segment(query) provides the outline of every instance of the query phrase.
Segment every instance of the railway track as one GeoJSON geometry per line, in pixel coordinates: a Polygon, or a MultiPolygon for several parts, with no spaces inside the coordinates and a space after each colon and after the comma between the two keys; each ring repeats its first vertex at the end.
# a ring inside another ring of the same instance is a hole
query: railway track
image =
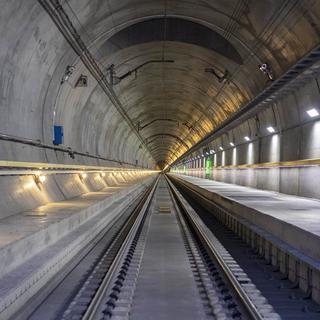
{"type": "Polygon", "coordinates": [[[119,219],[119,223],[108,233],[108,241],[102,237],[96,244],[100,250],[94,248],[89,252],[97,258],[86,261],[88,254],[83,257],[37,307],[33,312],[26,313],[27,317],[20,316],[19,319],[40,320],[44,319],[83,320],[100,319],[133,320],[158,319],[282,319],[245,271],[231,255],[217,236],[211,230],[185,198],[165,176],[161,175],[131,212],[119,219]],[[67,292],[63,302],[61,303],[62,292],[67,292]],[[51,308],[57,298],[56,304],[60,308],[51,308]],[[77,279],[76,283],[72,283],[72,279],[77,279]]]}
{"type": "Polygon", "coordinates": [[[228,228],[219,220],[213,214],[212,209],[209,211],[201,205],[199,201],[194,199],[195,193],[187,188],[179,186],[179,189],[183,196],[187,198],[188,202],[199,215],[200,218],[219,240],[254,283],[263,295],[269,302],[282,319],[299,320],[304,319],[313,320],[320,319],[320,307],[316,302],[311,299],[310,293],[303,292],[299,287],[298,283],[291,282],[288,278],[288,275],[282,273],[279,268],[273,266],[270,262],[265,260],[264,256],[257,250],[253,248],[232,230],[228,228]]]}

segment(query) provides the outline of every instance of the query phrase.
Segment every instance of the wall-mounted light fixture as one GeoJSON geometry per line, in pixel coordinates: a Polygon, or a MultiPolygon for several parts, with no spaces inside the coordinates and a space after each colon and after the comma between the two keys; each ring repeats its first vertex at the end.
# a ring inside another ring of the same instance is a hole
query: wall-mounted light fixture
{"type": "Polygon", "coordinates": [[[41,174],[42,173],[36,173],[38,174],[34,175],[34,180],[36,184],[39,189],[40,191],[41,189],[41,187],[46,180],[46,176],[41,174]]]}
{"type": "Polygon", "coordinates": [[[267,127],[267,131],[270,133],[274,133],[275,131],[275,130],[272,126],[268,126],[270,127],[267,127]]]}
{"type": "Polygon", "coordinates": [[[243,138],[247,141],[250,141],[250,138],[247,136],[246,136],[243,138]]]}
{"type": "Polygon", "coordinates": [[[212,148],[210,151],[210,154],[214,154],[215,152],[212,148]]]}
{"type": "Polygon", "coordinates": [[[223,147],[221,146],[218,148],[222,151],[223,151],[223,147]]]}
{"type": "Polygon", "coordinates": [[[68,80],[71,76],[75,69],[75,67],[71,65],[68,65],[66,68],[63,76],[60,83],[61,83],[61,86],[64,82],[68,81],[68,80]]]}
{"type": "Polygon", "coordinates": [[[79,178],[82,183],[84,183],[84,181],[87,177],[87,174],[83,172],[82,171],[79,175],[79,178]]]}
{"type": "Polygon", "coordinates": [[[228,143],[230,144],[230,146],[234,147],[236,145],[232,142],[228,143]]]}
{"type": "Polygon", "coordinates": [[[306,111],[309,116],[309,117],[313,118],[319,116],[319,113],[317,109],[313,108],[311,109],[310,109],[306,111]]]}

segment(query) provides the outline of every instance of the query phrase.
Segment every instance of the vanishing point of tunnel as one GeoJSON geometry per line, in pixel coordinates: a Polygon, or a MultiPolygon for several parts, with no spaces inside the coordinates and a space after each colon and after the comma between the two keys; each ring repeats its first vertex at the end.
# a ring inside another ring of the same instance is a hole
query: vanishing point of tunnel
{"type": "Polygon", "coordinates": [[[112,319],[117,320],[260,319],[311,320],[320,318],[320,0],[0,0],[0,320],[65,320],[112,319]]]}

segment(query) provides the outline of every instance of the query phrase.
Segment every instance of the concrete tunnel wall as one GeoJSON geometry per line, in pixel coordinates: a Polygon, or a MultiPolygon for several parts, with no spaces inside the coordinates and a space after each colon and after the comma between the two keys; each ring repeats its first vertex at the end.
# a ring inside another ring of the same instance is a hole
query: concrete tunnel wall
{"type": "MultiPolygon", "coordinates": [[[[104,74],[109,65],[114,64],[117,77],[150,60],[174,60],[169,64],[151,64],[139,71],[138,76],[128,77],[112,88],[142,139],[132,131],[93,77],[75,53],[38,0],[1,0],[0,16],[0,136],[7,135],[38,141],[52,146],[52,125],[62,125],[64,129],[64,145],[75,151],[107,158],[116,162],[76,154],[74,159],[66,152],[55,151],[0,139],[0,160],[136,168],[136,173],[109,174],[90,173],[81,180],[79,174],[49,174],[39,189],[32,175],[0,176],[0,209],[1,239],[0,279],[10,287],[10,293],[6,299],[0,299],[0,311],[10,312],[43,285],[99,233],[116,219],[151,183],[153,176],[139,168],[153,168],[157,165],[168,165],[180,157],[191,147],[220,126],[269,85],[265,76],[257,66],[267,61],[277,79],[301,58],[320,43],[320,0],[301,1],[279,0],[248,1],[230,0],[66,0],[42,0],[48,4],[60,4],[104,74]],[[163,42],[149,33],[147,42],[139,42],[141,30],[151,24],[159,35],[157,20],[170,20],[179,29],[172,41],[166,41],[166,29],[163,42]],[[74,87],[81,74],[88,76],[88,87],[74,87]],[[61,85],[67,66],[74,66],[75,70],[69,79],[61,85]],[[194,36],[192,22],[206,29],[206,37],[201,33],[194,36]],[[210,67],[220,76],[229,75],[225,82],[210,73],[204,71],[210,67]],[[60,242],[53,255],[49,247],[60,242]],[[189,35],[193,35],[193,41],[180,41],[189,35]],[[190,25],[189,34],[181,26],[190,25]],[[33,257],[41,253],[43,261],[33,257]],[[149,151],[141,144],[141,139],[148,147],[149,151]]],[[[251,119],[214,141],[208,147],[217,150],[222,145],[225,151],[215,153],[216,166],[223,165],[320,158],[320,121],[307,119],[305,111],[312,107],[320,109],[319,86],[316,77],[271,105],[255,119],[251,119]],[[265,129],[269,124],[277,130],[272,136],[265,129]],[[237,158],[229,144],[230,140],[236,144],[237,158]],[[251,137],[250,144],[243,141],[245,134],[251,137]]],[[[319,182],[320,170],[317,166],[307,168],[230,170],[214,169],[209,177],[217,180],[304,196],[320,198],[319,182]]],[[[203,154],[203,149],[193,155],[203,154]]]]}
{"type": "MultiPolygon", "coordinates": [[[[139,148],[139,140],[128,128],[93,78],[89,76],[87,88],[74,88],[74,84],[78,77],[84,70],[82,63],[77,64],[76,70],[69,83],[59,85],[67,65],[75,63],[78,59],[43,9],[36,1],[14,1],[2,2],[0,25],[1,35],[0,55],[1,77],[0,132],[6,134],[52,144],[52,133],[54,112],[57,118],[55,124],[63,124],[65,131],[65,144],[76,150],[130,163],[139,165],[146,168],[154,168],[154,163],[146,151],[139,148]]],[[[15,214],[35,208],[45,203],[72,198],[84,193],[98,190],[121,182],[118,178],[108,175],[103,179],[97,174],[89,174],[84,183],[80,181],[78,174],[65,174],[61,175],[48,175],[41,192],[37,187],[32,176],[0,176],[0,219],[15,214]]],[[[72,160],[68,154],[6,141],[0,141],[0,160],[58,163],[122,167],[119,163],[94,159],[83,156],[77,156],[72,160]]]]}
{"type": "MultiPolygon", "coordinates": [[[[320,199],[319,183],[320,179],[320,169],[318,165],[305,167],[299,166],[289,168],[235,168],[239,165],[260,164],[270,162],[292,161],[308,159],[320,159],[320,121],[318,117],[314,119],[310,118],[306,111],[313,108],[320,109],[320,101],[319,76],[315,75],[312,79],[303,84],[298,88],[289,92],[279,100],[271,104],[254,118],[252,118],[214,140],[207,146],[211,150],[215,150],[215,154],[204,157],[201,155],[206,153],[201,149],[191,155],[190,158],[201,156],[201,158],[185,165],[187,169],[186,174],[194,175],[223,182],[236,184],[260,189],[271,190],[287,194],[316,198],[320,199]],[[207,159],[211,159],[213,164],[213,171],[205,173],[204,164],[207,159]],[[275,129],[275,133],[271,133],[266,129],[271,126],[275,129]],[[247,142],[243,139],[246,135],[252,140],[247,142]],[[230,145],[230,141],[234,143],[234,147],[230,145]],[[228,166],[236,166],[226,168],[228,166]]],[[[183,172],[183,164],[177,167],[183,172]]]]}
{"type": "MultiPolygon", "coordinates": [[[[170,1],[167,10],[168,15],[198,22],[225,36],[245,61],[241,66],[220,54],[191,44],[173,42],[166,44],[167,55],[175,58],[176,68],[160,69],[168,73],[166,81],[168,89],[158,94],[158,88],[162,86],[163,76],[159,76],[159,68],[154,66],[135,81],[127,78],[115,91],[135,121],[140,119],[147,123],[160,116],[164,105],[167,113],[179,122],[179,126],[171,124],[164,126],[159,122],[143,130],[145,140],[166,131],[167,135],[163,140],[164,150],[154,142],[150,143],[159,159],[173,155],[174,160],[265,87],[265,79],[257,68],[257,54],[271,63],[276,75],[280,75],[293,63],[316,45],[319,39],[317,26],[314,22],[320,14],[319,6],[310,2],[301,18],[299,5],[285,20],[280,16],[276,18],[283,23],[270,31],[278,35],[273,37],[264,34],[265,23],[278,11],[285,15],[282,1],[269,1],[269,8],[263,3],[254,2],[251,9],[244,17],[251,22],[227,34],[224,29],[235,3],[216,2],[214,10],[209,9],[205,2],[192,2],[170,1]],[[227,69],[235,73],[231,82],[222,92],[217,80],[201,70],[212,65],[222,72],[227,69]],[[173,138],[173,134],[181,138],[185,145],[173,138]],[[188,120],[192,126],[182,124],[188,120]],[[307,32],[310,37],[302,37],[307,32]],[[250,50],[251,44],[256,50],[250,50]]],[[[140,141],[128,128],[108,99],[77,57],[44,10],[37,1],[12,0],[2,2],[0,25],[1,36],[0,55],[1,85],[0,133],[36,140],[52,144],[52,124],[63,125],[65,130],[65,145],[74,149],[133,164],[137,161],[140,166],[153,168],[155,164],[147,150],[140,148],[140,141]],[[68,65],[75,65],[75,71],[67,83],[59,84],[68,65]],[[74,88],[75,83],[81,74],[88,75],[88,88],[74,88]]],[[[124,28],[137,22],[163,15],[163,4],[159,1],[141,1],[129,2],[115,1],[112,5],[113,12],[110,14],[107,2],[87,0],[68,1],[77,15],[65,7],[84,40],[104,67],[115,61],[120,65],[120,73],[126,71],[125,62],[134,58],[137,66],[146,59],[161,58],[163,46],[161,42],[143,44],[121,49],[109,56],[104,46],[105,41],[124,28]]],[[[95,182],[95,176],[89,177],[86,185],[81,184],[77,175],[58,175],[49,177],[43,194],[38,192],[31,177],[0,177],[0,217],[23,211],[47,202],[69,198],[91,190],[97,190],[105,185],[103,181],[95,182]]],[[[114,163],[78,155],[73,159],[67,154],[0,140],[0,160],[113,166],[114,163]]],[[[291,125],[289,120],[283,119],[282,127],[291,125]]],[[[290,179],[296,179],[293,170],[290,179]]]]}
{"type": "MultiPolygon", "coordinates": [[[[65,144],[79,151],[91,153],[135,164],[137,159],[140,166],[150,167],[154,164],[148,157],[146,150],[139,149],[138,139],[129,130],[108,99],[101,91],[94,79],[89,76],[87,88],[74,88],[75,83],[84,68],[73,51],[40,5],[35,1],[13,1],[4,4],[1,20],[1,28],[3,36],[1,40],[1,86],[2,96],[0,125],[2,133],[41,141],[47,143],[52,143],[52,135],[53,123],[64,125],[65,133],[65,144]],[[72,65],[78,62],[76,72],[71,78],[70,82],[59,85],[67,65],[72,65]]],[[[0,142],[0,152],[2,160],[13,160],[60,163],[103,164],[89,159],[76,157],[73,162],[67,154],[57,153],[6,142],[0,142]]]]}

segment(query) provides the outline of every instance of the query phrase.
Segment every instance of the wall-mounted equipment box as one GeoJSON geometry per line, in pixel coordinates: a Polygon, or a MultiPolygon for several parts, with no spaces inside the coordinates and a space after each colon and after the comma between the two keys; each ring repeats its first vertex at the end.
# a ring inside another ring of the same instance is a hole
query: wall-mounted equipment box
{"type": "Polygon", "coordinates": [[[63,130],[63,126],[56,126],[55,124],[53,132],[54,137],[53,138],[53,143],[54,145],[58,145],[63,144],[63,137],[64,135],[63,130]]]}
{"type": "Polygon", "coordinates": [[[81,74],[77,81],[75,85],[75,87],[87,87],[88,85],[88,77],[85,75],[81,74]]]}

